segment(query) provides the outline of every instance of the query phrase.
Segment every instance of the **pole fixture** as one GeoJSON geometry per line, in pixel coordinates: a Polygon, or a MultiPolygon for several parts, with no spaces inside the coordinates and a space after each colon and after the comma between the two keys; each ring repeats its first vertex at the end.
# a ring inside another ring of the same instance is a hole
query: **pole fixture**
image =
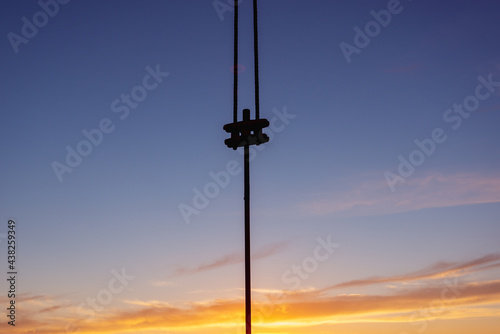
{"type": "Polygon", "coordinates": [[[249,145],[259,145],[269,141],[269,137],[262,132],[263,128],[268,127],[270,122],[266,119],[261,119],[259,111],[259,89],[258,54],[257,6],[257,0],[253,0],[254,47],[255,101],[255,119],[250,119],[250,109],[243,109],[243,121],[238,121],[237,116],[238,102],[237,104],[238,82],[238,3],[242,0],[234,0],[234,60],[233,69],[234,73],[233,80],[233,123],[225,124],[222,129],[231,134],[229,138],[224,141],[227,146],[235,150],[239,147],[244,147],[244,208],[245,220],[244,224],[245,242],[245,316],[246,334],[251,334],[251,281],[250,214],[250,170],[249,145]]]}
{"type": "Polygon", "coordinates": [[[239,147],[244,147],[250,145],[259,145],[269,141],[269,137],[261,131],[262,129],[269,126],[269,121],[266,119],[258,119],[250,120],[250,109],[243,109],[243,121],[238,121],[224,125],[223,129],[227,132],[231,133],[231,137],[224,141],[227,146],[235,150],[239,147]]]}

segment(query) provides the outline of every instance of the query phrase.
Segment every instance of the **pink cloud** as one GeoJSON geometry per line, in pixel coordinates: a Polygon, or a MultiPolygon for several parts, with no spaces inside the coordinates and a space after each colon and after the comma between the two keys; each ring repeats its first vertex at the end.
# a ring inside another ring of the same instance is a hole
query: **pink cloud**
{"type": "Polygon", "coordinates": [[[335,289],[378,284],[397,283],[437,278],[449,277],[470,272],[500,267],[500,254],[490,254],[473,260],[461,262],[439,262],[429,267],[408,274],[383,277],[372,277],[344,282],[322,289],[322,291],[335,289]]]}
{"type": "MultiPolygon", "coordinates": [[[[238,253],[229,254],[208,263],[202,264],[197,266],[193,268],[187,268],[181,267],[176,270],[173,276],[194,274],[218,268],[244,262],[244,257],[242,253],[238,252],[238,253]]],[[[256,260],[268,257],[280,252],[284,250],[288,246],[288,242],[278,242],[268,245],[264,246],[257,250],[252,256],[252,260],[256,260]]]]}
{"type": "Polygon", "coordinates": [[[323,198],[303,204],[303,209],[309,214],[325,215],[332,214],[340,214],[346,216],[356,216],[390,214],[429,208],[446,207],[486,203],[495,203],[500,202],[500,177],[466,173],[447,175],[439,173],[430,173],[422,177],[412,176],[403,183],[399,184],[396,192],[391,192],[382,176],[377,176],[377,180],[370,180],[363,182],[359,182],[348,189],[323,195],[323,198]]]}
{"type": "MultiPolygon", "coordinates": [[[[500,104],[497,104],[495,105],[483,107],[477,110],[477,112],[483,112],[481,113],[492,112],[500,112],[500,104]]],[[[497,91],[496,95],[500,95],[500,91],[497,91]]]]}

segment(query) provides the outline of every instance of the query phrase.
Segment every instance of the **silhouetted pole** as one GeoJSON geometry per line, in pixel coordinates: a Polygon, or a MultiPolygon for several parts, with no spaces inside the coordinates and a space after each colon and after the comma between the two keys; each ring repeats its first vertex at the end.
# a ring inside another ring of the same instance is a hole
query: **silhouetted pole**
{"type": "Polygon", "coordinates": [[[259,107],[258,44],[257,15],[257,0],[253,0],[253,6],[254,18],[253,22],[254,28],[254,61],[255,83],[255,119],[250,120],[250,109],[243,109],[243,121],[237,122],[238,90],[238,4],[240,0],[234,0],[234,38],[233,91],[233,123],[225,124],[222,128],[232,136],[224,141],[227,146],[235,150],[239,147],[244,147],[244,176],[245,232],[245,320],[246,334],[251,334],[251,265],[250,232],[250,172],[249,145],[259,145],[269,141],[269,137],[261,131],[262,129],[269,126],[269,120],[260,118],[259,107]]]}
{"type": "Polygon", "coordinates": [[[262,129],[269,126],[269,121],[266,119],[250,119],[250,109],[243,109],[243,120],[239,122],[237,121],[224,125],[223,129],[227,132],[231,133],[231,137],[224,141],[227,146],[235,150],[239,147],[244,147],[244,210],[245,220],[244,224],[245,242],[245,320],[246,334],[251,334],[251,260],[250,237],[250,168],[249,145],[259,145],[269,141],[269,137],[261,131],[262,129]]]}
{"type": "MultiPolygon", "coordinates": [[[[246,321],[246,334],[251,334],[251,266],[250,233],[250,172],[249,149],[249,144],[247,143],[244,147],[244,191],[245,213],[245,299],[246,321]]],[[[248,108],[243,112],[243,121],[249,121],[250,117],[248,108]]]]}

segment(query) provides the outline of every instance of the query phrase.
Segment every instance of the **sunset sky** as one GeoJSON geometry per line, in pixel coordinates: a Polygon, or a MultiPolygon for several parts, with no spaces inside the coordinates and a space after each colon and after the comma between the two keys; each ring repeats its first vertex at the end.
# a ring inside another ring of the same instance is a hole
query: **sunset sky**
{"type": "MultiPolygon", "coordinates": [[[[423,0],[259,0],[260,114],[272,123],[265,131],[272,141],[251,150],[253,332],[257,334],[379,334],[498,334],[500,325],[500,46],[498,42],[500,2],[492,0],[444,1],[423,0]]],[[[38,334],[240,334],[244,333],[243,153],[225,147],[223,125],[232,121],[233,8],[230,0],[39,0],[1,0],[0,5],[1,57],[0,181],[1,333],[38,334]],[[16,327],[8,325],[7,225],[10,218],[17,222],[16,327]]],[[[253,110],[252,0],[240,0],[239,110],[253,110]]]]}

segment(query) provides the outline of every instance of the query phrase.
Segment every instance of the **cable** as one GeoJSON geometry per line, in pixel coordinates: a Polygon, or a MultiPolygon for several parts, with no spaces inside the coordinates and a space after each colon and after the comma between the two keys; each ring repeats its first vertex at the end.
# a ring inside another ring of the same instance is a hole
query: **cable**
{"type": "Polygon", "coordinates": [[[259,109],[259,74],[258,51],[258,43],[257,10],[257,0],[253,0],[253,14],[254,36],[254,63],[255,85],[255,101],[256,115],[256,119],[259,119],[260,112],[259,109]]]}
{"type": "MultiPolygon", "coordinates": [[[[254,39],[254,70],[255,92],[255,111],[256,119],[260,119],[260,108],[259,85],[259,67],[258,44],[258,19],[257,0],[253,0],[253,17],[254,39]]],[[[233,81],[233,122],[237,123],[238,93],[238,40],[238,2],[241,0],[234,0],[234,48],[233,81]]]]}
{"type": "Polygon", "coordinates": [[[234,0],[234,53],[233,76],[233,123],[237,123],[237,118],[238,98],[237,93],[238,95],[238,0],[234,0]]]}

